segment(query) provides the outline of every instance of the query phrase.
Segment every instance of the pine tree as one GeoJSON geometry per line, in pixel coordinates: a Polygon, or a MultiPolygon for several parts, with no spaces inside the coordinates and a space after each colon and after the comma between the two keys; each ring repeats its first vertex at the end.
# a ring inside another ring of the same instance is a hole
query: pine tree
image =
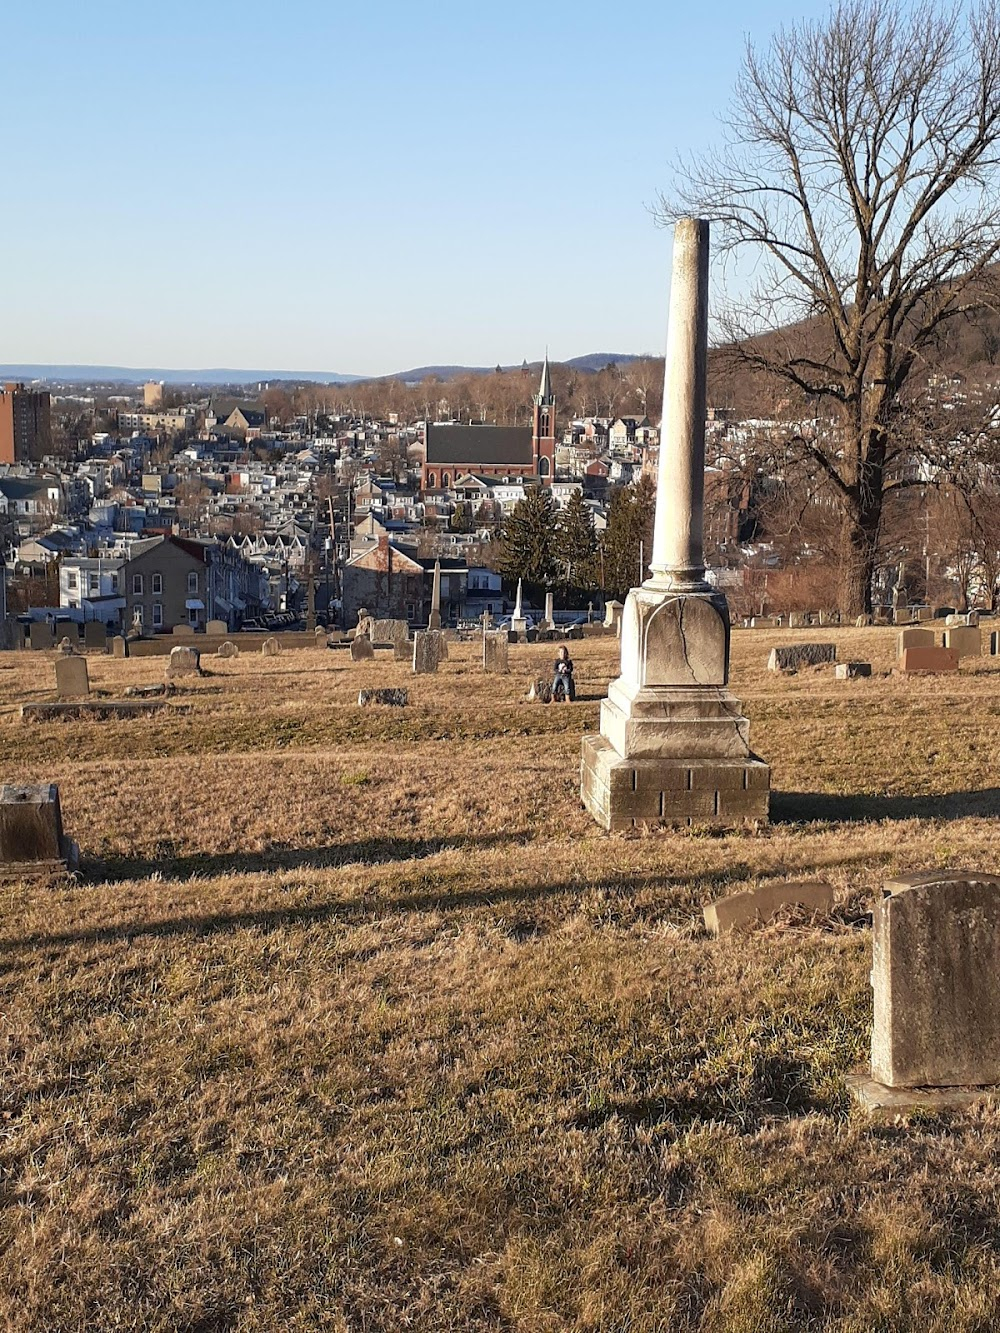
{"type": "Polygon", "coordinates": [[[585,591],[595,587],[595,561],[597,553],[597,542],[592,511],[583,498],[581,491],[574,491],[568,503],[559,513],[556,521],[555,552],[559,567],[559,581],[567,589],[585,591]]]}
{"type": "Polygon", "coordinates": [[[608,515],[608,522],[601,545],[604,558],[604,589],[617,599],[624,599],[630,589],[640,583],[647,577],[652,551],[653,518],[655,509],[655,486],[650,478],[644,474],[636,485],[620,488],[612,497],[608,515]],[[640,572],[640,550],[643,567],[640,572]]]}
{"type": "Polygon", "coordinates": [[[498,564],[499,571],[512,585],[520,578],[537,591],[547,589],[554,580],[557,570],[555,551],[555,538],[556,534],[554,508],[551,492],[544,488],[531,488],[503,524],[502,549],[498,564]]]}

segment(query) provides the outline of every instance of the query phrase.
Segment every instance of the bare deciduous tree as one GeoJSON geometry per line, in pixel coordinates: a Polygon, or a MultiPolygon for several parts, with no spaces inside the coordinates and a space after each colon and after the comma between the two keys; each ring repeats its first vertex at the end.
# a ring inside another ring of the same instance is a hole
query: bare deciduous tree
{"type": "Polygon", "coordinates": [[[901,392],[948,324],[989,301],[997,279],[989,268],[1000,254],[1000,7],[990,0],[970,11],[885,0],[843,0],[823,22],[804,22],[778,34],[763,53],[749,45],[727,123],[727,138],[716,154],[684,169],[677,199],[661,201],[663,216],[694,212],[717,223],[716,242],[726,256],[745,251],[756,261],[747,295],[727,306],[721,328],[732,355],[744,365],[789,384],[793,397],[789,410],[822,422],[827,429],[799,431],[793,445],[822,472],[840,513],[840,606],[848,615],[869,611],[876,550],[886,497],[892,489],[921,483],[907,468],[911,436],[897,431],[901,392]]]}

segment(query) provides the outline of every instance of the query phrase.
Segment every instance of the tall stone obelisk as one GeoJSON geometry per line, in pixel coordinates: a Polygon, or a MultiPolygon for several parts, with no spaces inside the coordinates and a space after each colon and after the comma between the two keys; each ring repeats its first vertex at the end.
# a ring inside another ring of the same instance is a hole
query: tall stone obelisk
{"type": "Polygon", "coordinates": [[[440,560],[435,560],[433,575],[431,609],[429,615],[428,628],[432,630],[441,630],[441,571],[440,560]]]}
{"type": "Polygon", "coordinates": [[[598,822],[610,830],[641,823],[735,823],[745,819],[767,819],[769,802],[769,769],[749,748],[749,723],[728,687],[730,625],[726,598],[706,581],[703,548],[709,228],[703,219],[682,218],[675,229],[651,577],[628,594],[621,622],[621,669],[602,704],[600,733],[583,737],[580,797],[598,822]]]}

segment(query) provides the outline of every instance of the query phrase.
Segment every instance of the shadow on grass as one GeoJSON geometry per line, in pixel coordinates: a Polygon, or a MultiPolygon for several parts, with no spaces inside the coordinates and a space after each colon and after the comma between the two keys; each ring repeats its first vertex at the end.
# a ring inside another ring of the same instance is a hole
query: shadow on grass
{"type": "Polygon", "coordinates": [[[773,791],[770,806],[772,823],[831,822],[878,822],[883,820],[989,818],[1000,816],[1000,788],[985,789],[928,796],[880,796],[842,794],[789,792],[773,791]]]}
{"type": "Polygon", "coordinates": [[[178,881],[231,874],[259,874],[302,869],[331,869],[353,864],[372,865],[419,860],[450,850],[475,852],[496,846],[521,846],[531,841],[531,833],[524,831],[519,833],[435,838],[381,838],[309,848],[297,848],[275,845],[260,853],[243,853],[176,855],[170,845],[161,845],[157,856],[144,858],[108,858],[102,861],[82,860],[81,877],[88,882],[112,883],[147,878],[155,874],[178,881]]]}

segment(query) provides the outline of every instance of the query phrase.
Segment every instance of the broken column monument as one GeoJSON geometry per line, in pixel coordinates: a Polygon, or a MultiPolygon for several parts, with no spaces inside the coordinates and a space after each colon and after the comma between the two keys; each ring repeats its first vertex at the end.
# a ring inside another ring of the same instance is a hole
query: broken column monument
{"type": "Polygon", "coordinates": [[[650,578],[628,595],[621,621],[621,669],[601,707],[600,733],[583,737],[580,798],[598,823],[610,831],[645,823],[726,824],[769,816],[770,767],[749,750],[749,722],[728,687],[730,626],[726,597],[706,581],[703,548],[709,237],[708,222],[686,217],[676,224],[665,374],[664,406],[650,578]]]}

